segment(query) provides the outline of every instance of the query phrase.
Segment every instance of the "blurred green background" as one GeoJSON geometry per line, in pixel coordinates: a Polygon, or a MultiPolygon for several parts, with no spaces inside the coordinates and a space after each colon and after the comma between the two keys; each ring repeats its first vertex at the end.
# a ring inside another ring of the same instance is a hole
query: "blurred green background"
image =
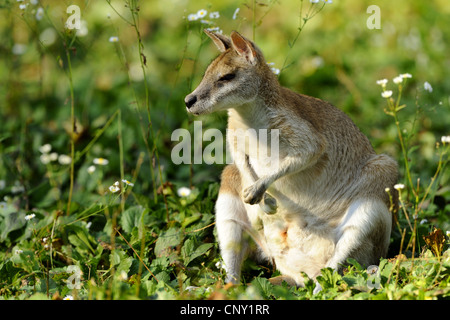
{"type": "MultiPolygon", "coordinates": [[[[402,102],[408,106],[400,112],[400,120],[411,146],[418,146],[411,155],[412,170],[425,181],[433,174],[437,164],[435,145],[441,136],[449,134],[450,112],[450,4],[448,0],[388,1],[335,0],[330,4],[319,3],[313,6],[308,0],[210,1],[166,0],[139,1],[139,29],[142,40],[145,63],[145,78],[142,71],[136,30],[128,23],[133,18],[124,1],[111,1],[113,8],[104,0],[78,1],[2,1],[0,8],[0,178],[5,184],[0,195],[10,194],[14,185],[24,185],[30,206],[40,203],[48,190],[48,167],[41,162],[39,147],[48,143],[57,154],[70,154],[71,100],[66,51],[70,51],[77,127],[75,152],[87,151],[75,165],[74,201],[81,203],[98,196],[91,192],[96,188],[86,170],[95,158],[101,157],[110,160],[101,173],[106,185],[111,184],[120,177],[120,154],[117,116],[104,131],[100,131],[117,111],[121,109],[124,174],[128,178],[137,173],[135,189],[144,194],[152,195],[151,166],[161,169],[162,179],[182,187],[219,179],[222,165],[174,165],[170,159],[172,147],[178,143],[170,140],[173,130],[184,127],[193,133],[193,121],[201,119],[204,128],[218,128],[224,131],[226,124],[226,112],[195,118],[185,112],[184,98],[198,84],[207,65],[219,53],[202,31],[206,27],[218,27],[227,35],[234,29],[255,41],[275,68],[282,69],[279,78],[282,84],[296,91],[329,101],[347,113],[370,139],[377,152],[389,153],[401,162],[401,152],[393,119],[382,111],[387,105],[375,80],[386,78],[390,80],[388,88],[397,93],[391,79],[401,73],[408,73],[412,75],[403,91],[402,102]],[[74,3],[81,8],[82,27],[76,37],[63,26],[70,15],[65,9],[74,3]],[[150,129],[146,103],[146,87],[147,83],[150,115],[154,139],[150,139],[150,148],[156,143],[158,158],[150,159],[144,139],[150,129]],[[373,3],[380,7],[381,29],[369,29],[366,23],[371,14],[365,11],[373,3]],[[323,6],[322,10],[306,23],[297,41],[292,45],[305,15],[323,6]],[[188,21],[187,16],[202,9],[208,12],[204,20],[188,21]],[[424,91],[424,81],[431,83],[433,92],[424,91]],[[141,152],[144,152],[143,164],[135,172],[141,152]],[[219,12],[219,18],[209,18],[210,12],[219,12]],[[118,37],[118,42],[111,42],[110,37],[118,37]],[[98,140],[89,146],[99,132],[98,140]]],[[[59,179],[63,194],[68,192],[68,170],[52,178],[59,179]]],[[[449,181],[447,173],[442,182],[449,181]]]]}

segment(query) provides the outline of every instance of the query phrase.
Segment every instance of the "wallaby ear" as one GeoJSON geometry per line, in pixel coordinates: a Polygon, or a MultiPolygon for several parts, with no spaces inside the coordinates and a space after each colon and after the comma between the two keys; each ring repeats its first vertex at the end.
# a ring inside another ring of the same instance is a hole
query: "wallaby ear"
{"type": "Polygon", "coordinates": [[[244,57],[247,61],[253,65],[257,64],[257,53],[254,47],[251,42],[242,36],[237,32],[233,30],[230,36],[232,45],[235,50],[240,56],[244,57]]]}
{"type": "Polygon", "coordinates": [[[225,51],[229,48],[231,47],[231,42],[229,38],[218,33],[215,33],[210,31],[206,29],[204,29],[205,34],[212,39],[214,43],[220,51],[220,52],[224,52],[225,51]]]}

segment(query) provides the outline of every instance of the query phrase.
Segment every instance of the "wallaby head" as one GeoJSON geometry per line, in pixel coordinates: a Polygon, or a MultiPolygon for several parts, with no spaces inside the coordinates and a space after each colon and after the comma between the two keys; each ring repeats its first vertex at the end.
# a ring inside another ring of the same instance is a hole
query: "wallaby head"
{"type": "Polygon", "coordinates": [[[195,115],[205,114],[220,110],[231,108],[235,108],[255,100],[260,90],[261,84],[267,82],[267,77],[274,77],[261,52],[252,42],[238,33],[233,31],[228,39],[228,37],[205,30],[205,32],[213,41],[221,53],[208,67],[201,82],[195,90],[190,94],[186,96],[185,101],[187,111],[195,115]]]}

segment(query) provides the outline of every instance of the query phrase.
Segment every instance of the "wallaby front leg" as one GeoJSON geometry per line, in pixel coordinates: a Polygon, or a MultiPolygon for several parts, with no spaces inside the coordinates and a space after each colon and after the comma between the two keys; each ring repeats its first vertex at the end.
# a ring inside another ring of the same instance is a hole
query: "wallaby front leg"
{"type": "Polygon", "coordinates": [[[272,174],[264,176],[260,178],[252,185],[243,190],[243,196],[244,202],[251,204],[256,204],[260,202],[263,198],[264,194],[271,184],[280,178],[286,175],[303,170],[306,167],[310,165],[310,161],[305,162],[301,155],[297,156],[289,156],[284,159],[280,164],[278,170],[272,174]]]}

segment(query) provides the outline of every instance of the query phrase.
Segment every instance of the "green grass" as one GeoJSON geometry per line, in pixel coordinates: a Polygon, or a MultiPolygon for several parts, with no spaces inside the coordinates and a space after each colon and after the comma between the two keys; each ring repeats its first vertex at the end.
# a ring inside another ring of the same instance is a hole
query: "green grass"
{"type": "Polygon", "coordinates": [[[380,2],[381,30],[366,28],[368,1],[336,1],[332,4],[311,5],[309,1],[172,1],[39,1],[21,10],[18,2],[10,0],[0,6],[0,78],[0,204],[0,299],[60,299],[70,296],[76,299],[414,299],[448,299],[450,295],[450,258],[448,229],[450,231],[449,144],[440,138],[450,134],[450,86],[448,57],[450,32],[446,17],[450,11],[447,1],[380,2]],[[242,285],[231,287],[224,284],[224,272],[215,236],[214,207],[222,165],[174,165],[170,152],[177,142],[171,140],[172,131],[181,127],[193,133],[193,120],[201,120],[204,128],[226,129],[226,113],[193,118],[185,112],[184,98],[199,82],[206,67],[218,52],[202,31],[204,27],[220,28],[226,34],[235,29],[257,42],[274,68],[280,69],[279,81],[287,87],[331,102],[346,112],[369,138],[377,152],[390,154],[399,161],[401,203],[393,230],[389,256],[379,262],[377,273],[373,274],[352,259],[342,275],[325,268],[318,280],[324,289],[314,296],[314,282],[307,278],[305,288],[271,285],[267,279],[279,274],[272,266],[257,264],[250,259],[244,264],[242,285]],[[78,5],[88,33],[63,27],[70,14],[65,11],[70,4],[78,5]],[[219,13],[219,17],[205,17],[209,22],[188,21],[187,16],[201,9],[219,13]],[[413,75],[399,84],[393,83],[394,77],[406,73],[413,75]],[[178,195],[180,187],[189,187],[190,195],[178,195]],[[390,80],[384,89],[375,82],[384,78],[390,80]],[[393,90],[392,98],[381,97],[383,90],[393,90]],[[425,89],[424,82],[432,84],[432,92],[425,89]]]}

